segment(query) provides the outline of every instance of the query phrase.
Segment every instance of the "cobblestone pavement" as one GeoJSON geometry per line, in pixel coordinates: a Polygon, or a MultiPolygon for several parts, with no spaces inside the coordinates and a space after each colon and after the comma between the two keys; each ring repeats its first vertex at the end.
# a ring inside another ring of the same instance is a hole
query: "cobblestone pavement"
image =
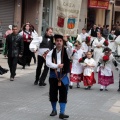
{"type": "MultiPolygon", "coordinates": [[[[52,117],[49,116],[50,112],[51,112],[51,108],[49,100],[48,92],[49,88],[48,82],[48,78],[47,76],[46,83],[47,81],[47,86],[43,87],[33,85],[35,76],[35,70],[33,70],[33,72],[28,73],[25,75],[20,75],[16,77],[14,82],[9,81],[6,77],[2,76],[2,81],[0,81],[0,120],[59,120],[58,116],[52,117]]],[[[70,88],[68,96],[68,102],[66,110],[66,114],[70,115],[70,116],[69,120],[119,120],[120,118],[120,94],[118,91],[117,93],[118,85],[118,72],[115,71],[114,75],[115,77],[115,84],[108,87],[108,91],[104,91],[100,92],[99,89],[100,86],[97,84],[93,86],[91,90],[84,90],[84,86],[81,82],[81,88],[76,88],[75,84],[72,90],[70,88]]],[[[59,114],[59,105],[57,105],[58,110],[58,114],[59,114]]],[[[29,68],[26,69],[32,69],[33,67],[29,68]]],[[[1,80],[1,75],[0,78],[1,80]]]]}

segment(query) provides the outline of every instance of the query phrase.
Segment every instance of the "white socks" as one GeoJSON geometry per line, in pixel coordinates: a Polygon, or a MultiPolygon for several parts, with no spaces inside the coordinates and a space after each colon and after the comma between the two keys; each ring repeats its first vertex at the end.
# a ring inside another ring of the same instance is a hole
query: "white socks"
{"type": "Polygon", "coordinates": [[[101,85],[101,89],[105,89],[103,88],[107,89],[107,86],[105,86],[101,85]]]}

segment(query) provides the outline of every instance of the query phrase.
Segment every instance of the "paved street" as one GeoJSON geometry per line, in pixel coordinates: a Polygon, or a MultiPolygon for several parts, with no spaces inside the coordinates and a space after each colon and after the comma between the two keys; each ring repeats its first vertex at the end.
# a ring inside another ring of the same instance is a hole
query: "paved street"
{"type": "MultiPolygon", "coordinates": [[[[32,64],[30,68],[28,66],[26,70],[21,70],[21,66],[18,66],[17,73],[18,74],[16,77],[14,82],[9,81],[9,71],[6,75],[0,76],[0,120],[59,120],[58,116],[52,117],[49,116],[50,112],[51,112],[51,108],[48,95],[49,86],[48,85],[48,78],[46,79],[47,85],[46,87],[34,86],[33,84],[35,76],[35,71],[36,65],[32,64]]],[[[98,84],[94,85],[92,89],[89,91],[84,90],[83,84],[81,82],[81,88],[78,89],[74,84],[74,88],[69,90],[68,98],[68,102],[66,112],[66,114],[70,115],[70,116],[69,120],[119,120],[120,118],[120,93],[117,92],[118,86],[118,72],[115,71],[115,84],[108,87],[108,91],[99,92],[99,88],[100,86],[98,84]]],[[[2,59],[2,64],[4,64],[4,67],[7,67],[7,63],[5,63],[6,59],[3,60],[3,57],[0,56],[0,65],[1,63],[1,57],[2,59]]],[[[57,106],[58,110],[58,114],[59,114],[59,106],[57,106]]]]}

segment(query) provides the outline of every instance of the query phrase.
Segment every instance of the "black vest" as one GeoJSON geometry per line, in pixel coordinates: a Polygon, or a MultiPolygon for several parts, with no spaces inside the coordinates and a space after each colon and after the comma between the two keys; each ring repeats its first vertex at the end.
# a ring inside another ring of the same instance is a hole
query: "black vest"
{"type": "Polygon", "coordinates": [[[96,27],[95,31],[92,27],[91,32],[91,36],[93,37],[97,37],[97,35],[98,29],[96,27]]]}
{"type": "Polygon", "coordinates": [[[50,50],[53,49],[54,45],[53,44],[53,37],[47,37],[45,34],[42,39],[43,39],[39,47],[40,48],[49,48],[50,50]]]}
{"type": "MultiPolygon", "coordinates": [[[[62,74],[67,74],[70,70],[70,61],[67,54],[66,49],[65,47],[64,50],[63,60],[62,64],[64,64],[62,71],[62,74]]],[[[53,57],[56,62],[57,64],[57,57],[56,53],[56,49],[57,48],[53,49],[52,58],[52,63],[53,61],[53,57]]],[[[62,56],[63,52],[62,50],[61,57],[61,62],[62,60],[62,56]]],[[[54,69],[49,69],[52,71],[54,71],[54,69]]]]}

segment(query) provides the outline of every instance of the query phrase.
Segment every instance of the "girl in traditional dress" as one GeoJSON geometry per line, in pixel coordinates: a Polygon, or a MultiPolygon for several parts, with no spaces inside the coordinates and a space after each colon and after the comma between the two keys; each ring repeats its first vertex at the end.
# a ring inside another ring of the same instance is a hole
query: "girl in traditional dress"
{"type": "Polygon", "coordinates": [[[24,44],[24,51],[23,55],[22,60],[18,60],[23,63],[20,63],[23,65],[23,69],[25,69],[25,65],[31,66],[30,65],[31,60],[32,56],[32,52],[29,50],[29,46],[31,42],[33,37],[36,37],[36,35],[32,30],[30,24],[25,24],[23,27],[23,29],[19,34],[23,36],[24,44]]]}
{"type": "Polygon", "coordinates": [[[107,87],[107,86],[114,83],[113,73],[112,68],[112,63],[114,63],[115,67],[117,67],[117,63],[116,63],[112,54],[111,55],[112,52],[110,48],[106,48],[105,47],[104,52],[101,56],[99,62],[100,68],[98,74],[98,84],[102,85],[101,86],[100,91],[103,91],[104,88],[106,92],[107,90],[108,92],[107,87]]]}
{"type": "Polygon", "coordinates": [[[74,81],[76,84],[77,82],[77,88],[80,88],[80,84],[79,84],[83,79],[83,66],[79,63],[79,59],[83,57],[84,53],[83,49],[81,49],[81,43],[78,41],[76,41],[74,45],[75,47],[74,51],[73,49],[72,60],[72,64],[70,78],[70,89],[72,89],[74,81]]]}
{"type": "Polygon", "coordinates": [[[112,30],[110,34],[108,36],[109,46],[108,47],[113,51],[111,52],[115,52],[117,47],[117,46],[115,42],[116,35],[114,33],[116,32],[112,30]]]}
{"type": "Polygon", "coordinates": [[[92,57],[92,53],[91,52],[87,52],[87,57],[84,62],[84,66],[83,77],[83,81],[84,85],[86,88],[85,87],[86,90],[91,88],[91,85],[92,87],[94,83],[95,85],[96,81],[94,77],[94,67],[96,66],[96,62],[95,61],[92,57]]]}

